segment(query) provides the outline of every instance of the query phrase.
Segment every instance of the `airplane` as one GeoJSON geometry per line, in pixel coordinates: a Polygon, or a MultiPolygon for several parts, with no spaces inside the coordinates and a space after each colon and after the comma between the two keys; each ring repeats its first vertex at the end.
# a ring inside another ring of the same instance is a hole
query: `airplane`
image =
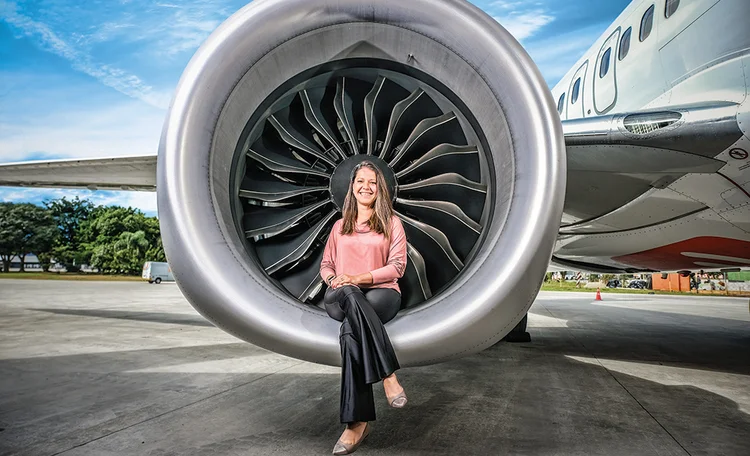
{"type": "Polygon", "coordinates": [[[523,47],[496,21],[465,1],[259,0],[247,5],[224,22],[197,51],[180,79],[163,128],[158,155],[0,164],[0,185],[156,191],[164,248],[179,287],[190,304],[216,326],[246,341],[289,356],[334,366],[340,362],[336,323],[319,306],[325,286],[318,273],[323,244],[343,202],[352,168],[365,159],[373,162],[384,172],[395,208],[407,231],[409,262],[401,284],[404,308],[387,326],[402,366],[436,363],[482,351],[522,324],[548,270],[555,268],[608,272],[686,271],[750,265],[750,158],[750,31],[744,24],[750,12],[747,0],[634,0],[551,91],[523,47]]]}

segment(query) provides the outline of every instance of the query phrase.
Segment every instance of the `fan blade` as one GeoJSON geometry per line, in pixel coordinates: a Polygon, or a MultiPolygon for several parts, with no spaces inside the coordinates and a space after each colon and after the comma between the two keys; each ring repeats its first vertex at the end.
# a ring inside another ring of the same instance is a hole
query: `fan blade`
{"type": "MultiPolygon", "coordinates": [[[[434,144],[438,142],[445,142],[445,131],[449,129],[448,123],[454,122],[455,126],[459,126],[457,119],[454,113],[450,112],[438,117],[426,119],[419,122],[406,141],[389,164],[392,168],[396,168],[403,158],[414,149],[420,147],[424,148],[425,142],[430,148],[430,144],[434,144]]],[[[446,142],[465,142],[460,140],[460,138],[452,138],[460,141],[453,141],[449,140],[446,142]]]]}
{"type": "Polygon", "coordinates": [[[487,190],[485,185],[467,179],[457,173],[447,173],[413,183],[399,186],[399,195],[416,197],[417,199],[450,201],[460,207],[474,221],[480,220],[484,206],[484,202],[487,190]]]}
{"type": "Polygon", "coordinates": [[[269,238],[284,232],[297,224],[300,220],[333,201],[330,198],[312,205],[294,209],[282,208],[259,207],[246,213],[244,219],[245,234],[247,238],[252,238],[257,241],[263,239],[269,238]]]}
{"type": "Polygon", "coordinates": [[[434,148],[407,167],[396,174],[397,179],[410,179],[423,176],[433,176],[447,169],[453,170],[470,180],[478,180],[482,177],[479,174],[479,158],[478,149],[474,146],[460,146],[452,144],[441,144],[434,148]]]}
{"type": "Polygon", "coordinates": [[[302,302],[306,302],[314,298],[324,287],[324,283],[319,272],[324,250],[323,246],[317,247],[317,253],[311,255],[305,260],[303,266],[297,266],[294,270],[278,280],[290,293],[302,302]]]}
{"type": "Polygon", "coordinates": [[[413,215],[423,223],[437,228],[444,232],[459,255],[465,260],[481,233],[481,226],[468,217],[458,206],[450,202],[438,201],[419,201],[397,198],[396,202],[400,209],[413,215]]]}
{"type": "Polygon", "coordinates": [[[431,289],[438,289],[447,283],[463,268],[463,264],[452,248],[448,239],[440,230],[406,216],[399,212],[395,212],[404,223],[404,228],[408,239],[418,250],[426,255],[425,262],[427,274],[431,289]]]}
{"type": "Polygon", "coordinates": [[[359,150],[355,132],[354,116],[352,107],[353,103],[346,91],[346,78],[342,78],[337,84],[336,95],[334,105],[337,115],[342,125],[342,135],[349,144],[352,154],[358,154],[359,150]]]}
{"type": "Polygon", "coordinates": [[[258,148],[255,144],[253,147],[248,150],[247,155],[270,170],[282,173],[307,174],[330,178],[330,174],[319,170],[304,166],[301,162],[270,151],[270,150],[258,148]]]}
{"type": "Polygon", "coordinates": [[[398,102],[408,97],[410,93],[398,84],[380,75],[371,90],[365,98],[364,104],[365,122],[367,133],[367,154],[372,155],[378,152],[377,145],[379,139],[383,140],[386,133],[388,122],[393,109],[398,102]]]}
{"type": "Polygon", "coordinates": [[[418,250],[409,242],[407,245],[407,253],[408,257],[407,266],[403,277],[399,280],[399,284],[402,294],[402,308],[409,308],[417,304],[419,304],[432,297],[432,293],[429,282],[427,278],[426,268],[424,259],[418,250]]]}
{"type": "Polygon", "coordinates": [[[278,202],[287,199],[311,193],[327,191],[328,186],[313,186],[307,187],[276,180],[265,180],[253,179],[246,176],[243,181],[239,191],[239,197],[266,202],[278,202]]]}
{"type": "Polygon", "coordinates": [[[391,114],[384,144],[379,156],[384,159],[388,157],[394,146],[404,141],[405,137],[410,134],[421,120],[442,115],[442,111],[425,93],[422,89],[417,89],[405,99],[395,105],[391,114]]]}
{"type": "Polygon", "coordinates": [[[298,261],[304,257],[312,247],[314,242],[334,216],[337,211],[332,211],[303,233],[290,240],[286,240],[279,242],[265,242],[256,244],[256,250],[258,257],[262,264],[269,265],[264,268],[269,274],[273,274],[281,269],[298,261]]]}
{"type": "Polygon", "coordinates": [[[298,130],[294,128],[289,118],[290,110],[287,108],[269,117],[268,120],[281,137],[283,141],[294,148],[313,156],[318,159],[326,163],[332,167],[336,166],[335,162],[321,152],[314,143],[298,130]]]}
{"type": "Polygon", "coordinates": [[[328,125],[320,108],[323,97],[321,94],[306,90],[303,90],[300,95],[304,108],[305,117],[312,127],[332,145],[342,160],[347,158],[347,156],[333,132],[328,125]]]}

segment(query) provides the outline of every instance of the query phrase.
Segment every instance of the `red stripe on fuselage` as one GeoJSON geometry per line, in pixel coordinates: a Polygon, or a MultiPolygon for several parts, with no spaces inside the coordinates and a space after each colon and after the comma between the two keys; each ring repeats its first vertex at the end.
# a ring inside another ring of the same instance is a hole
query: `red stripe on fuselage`
{"type": "Polygon", "coordinates": [[[744,265],[743,264],[723,259],[719,260],[684,256],[683,252],[703,253],[745,259],[750,263],[750,242],[734,239],[704,236],[706,237],[698,237],[656,248],[636,253],[611,258],[618,262],[637,268],[654,270],[659,271],[712,269],[706,266],[696,265],[695,262],[719,264],[724,264],[728,267],[744,265]]]}

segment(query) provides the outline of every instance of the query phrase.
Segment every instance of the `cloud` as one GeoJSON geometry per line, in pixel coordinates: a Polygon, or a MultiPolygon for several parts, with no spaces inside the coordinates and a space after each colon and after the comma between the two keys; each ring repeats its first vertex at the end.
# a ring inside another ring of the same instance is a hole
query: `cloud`
{"type": "Polygon", "coordinates": [[[521,41],[533,35],[543,27],[554,20],[554,17],[548,14],[541,9],[524,12],[512,12],[506,15],[492,17],[504,27],[519,41],[521,41]]]}
{"type": "Polygon", "coordinates": [[[3,2],[2,7],[4,19],[11,25],[28,37],[36,39],[41,47],[69,61],[74,68],[97,79],[103,84],[131,97],[136,98],[156,107],[167,108],[171,96],[171,91],[158,91],[143,81],[136,75],[115,66],[99,62],[95,62],[90,55],[75,46],[75,43],[67,41],[45,24],[20,13],[17,5],[11,2],[3,2]]]}
{"type": "Polygon", "coordinates": [[[497,0],[492,2],[487,6],[491,9],[495,8],[506,9],[515,9],[531,3],[527,1],[515,0],[516,1],[510,0],[497,0]]]}
{"type": "Polygon", "coordinates": [[[173,56],[189,51],[195,51],[211,33],[214,30],[218,27],[221,21],[218,17],[211,18],[208,11],[198,9],[186,10],[176,7],[175,11],[167,26],[163,29],[156,29],[159,35],[153,37],[157,44],[154,48],[157,53],[168,56],[173,56]]]}
{"type": "Polygon", "coordinates": [[[166,112],[145,106],[140,102],[129,100],[115,104],[100,106],[83,106],[74,111],[66,111],[63,116],[58,112],[38,113],[32,120],[14,121],[7,119],[0,119],[0,162],[11,162],[28,160],[31,154],[37,155],[42,154],[59,158],[70,157],[101,157],[131,155],[153,155],[157,153],[161,129],[166,112]]]}
{"type": "Polygon", "coordinates": [[[527,51],[544,76],[548,84],[552,87],[562,78],[596,41],[610,24],[601,23],[556,36],[538,40],[525,47],[527,51]]]}

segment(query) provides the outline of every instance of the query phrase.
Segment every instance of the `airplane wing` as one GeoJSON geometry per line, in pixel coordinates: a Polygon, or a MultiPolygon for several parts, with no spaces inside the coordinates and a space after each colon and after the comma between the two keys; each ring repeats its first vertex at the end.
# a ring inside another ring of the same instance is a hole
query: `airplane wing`
{"type": "MultiPolygon", "coordinates": [[[[690,195],[687,177],[717,175],[720,188],[734,189],[747,195],[747,191],[738,184],[743,167],[735,170],[737,159],[727,168],[732,152],[726,153],[744,136],[738,121],[740,105],[723,102],[711,104],[690,105],[562,121],[566,145],[568,170],[564,214],[559,233],[558,245],[551,261],[558,266],[600,272],[631,272],[630,268],[619,265],[606,254],[614,242],[628,239],[634,251],[640,250],[638,239],[646,239],[642,229],[652,227],[654,232],[660,227],[711,209],[719,210],[709,202],[690,195]],[[609,243],[597,248],[595,242],[609,243]],[[585,242],[587,254],[580,251],[585,242]],[[601,250],[601,255],[592,253],[601,250]]],[[[737,149],[738,153],[747,158],[744,150],[737,149]]]]}
{"type": "Polygon", "coordinates": [[[41,161],[0,164],[0,186],[31,187],[75,188],[98,190],[156,191],[156,171],[157,155],[105,158],[83,159],[68,159],[48,161],[41,161]]]}
{"type": "MultiPolygon", "coordinates": [[[[665,188],[687,173],[717,173],[727,162],[714,158],[744,136],[737,123],[738,104],[724,103],[714,105],[688,106],[659,110],[619,114],[563,121],[567,155],[568,174],[565,204],[562,234],[581,234],[600,231],[605,226],[592,227],[591,221],[622,208],[648,190],[665,188]]],[[[687,211],[699,209],[686,204],[687,211]]]]}

